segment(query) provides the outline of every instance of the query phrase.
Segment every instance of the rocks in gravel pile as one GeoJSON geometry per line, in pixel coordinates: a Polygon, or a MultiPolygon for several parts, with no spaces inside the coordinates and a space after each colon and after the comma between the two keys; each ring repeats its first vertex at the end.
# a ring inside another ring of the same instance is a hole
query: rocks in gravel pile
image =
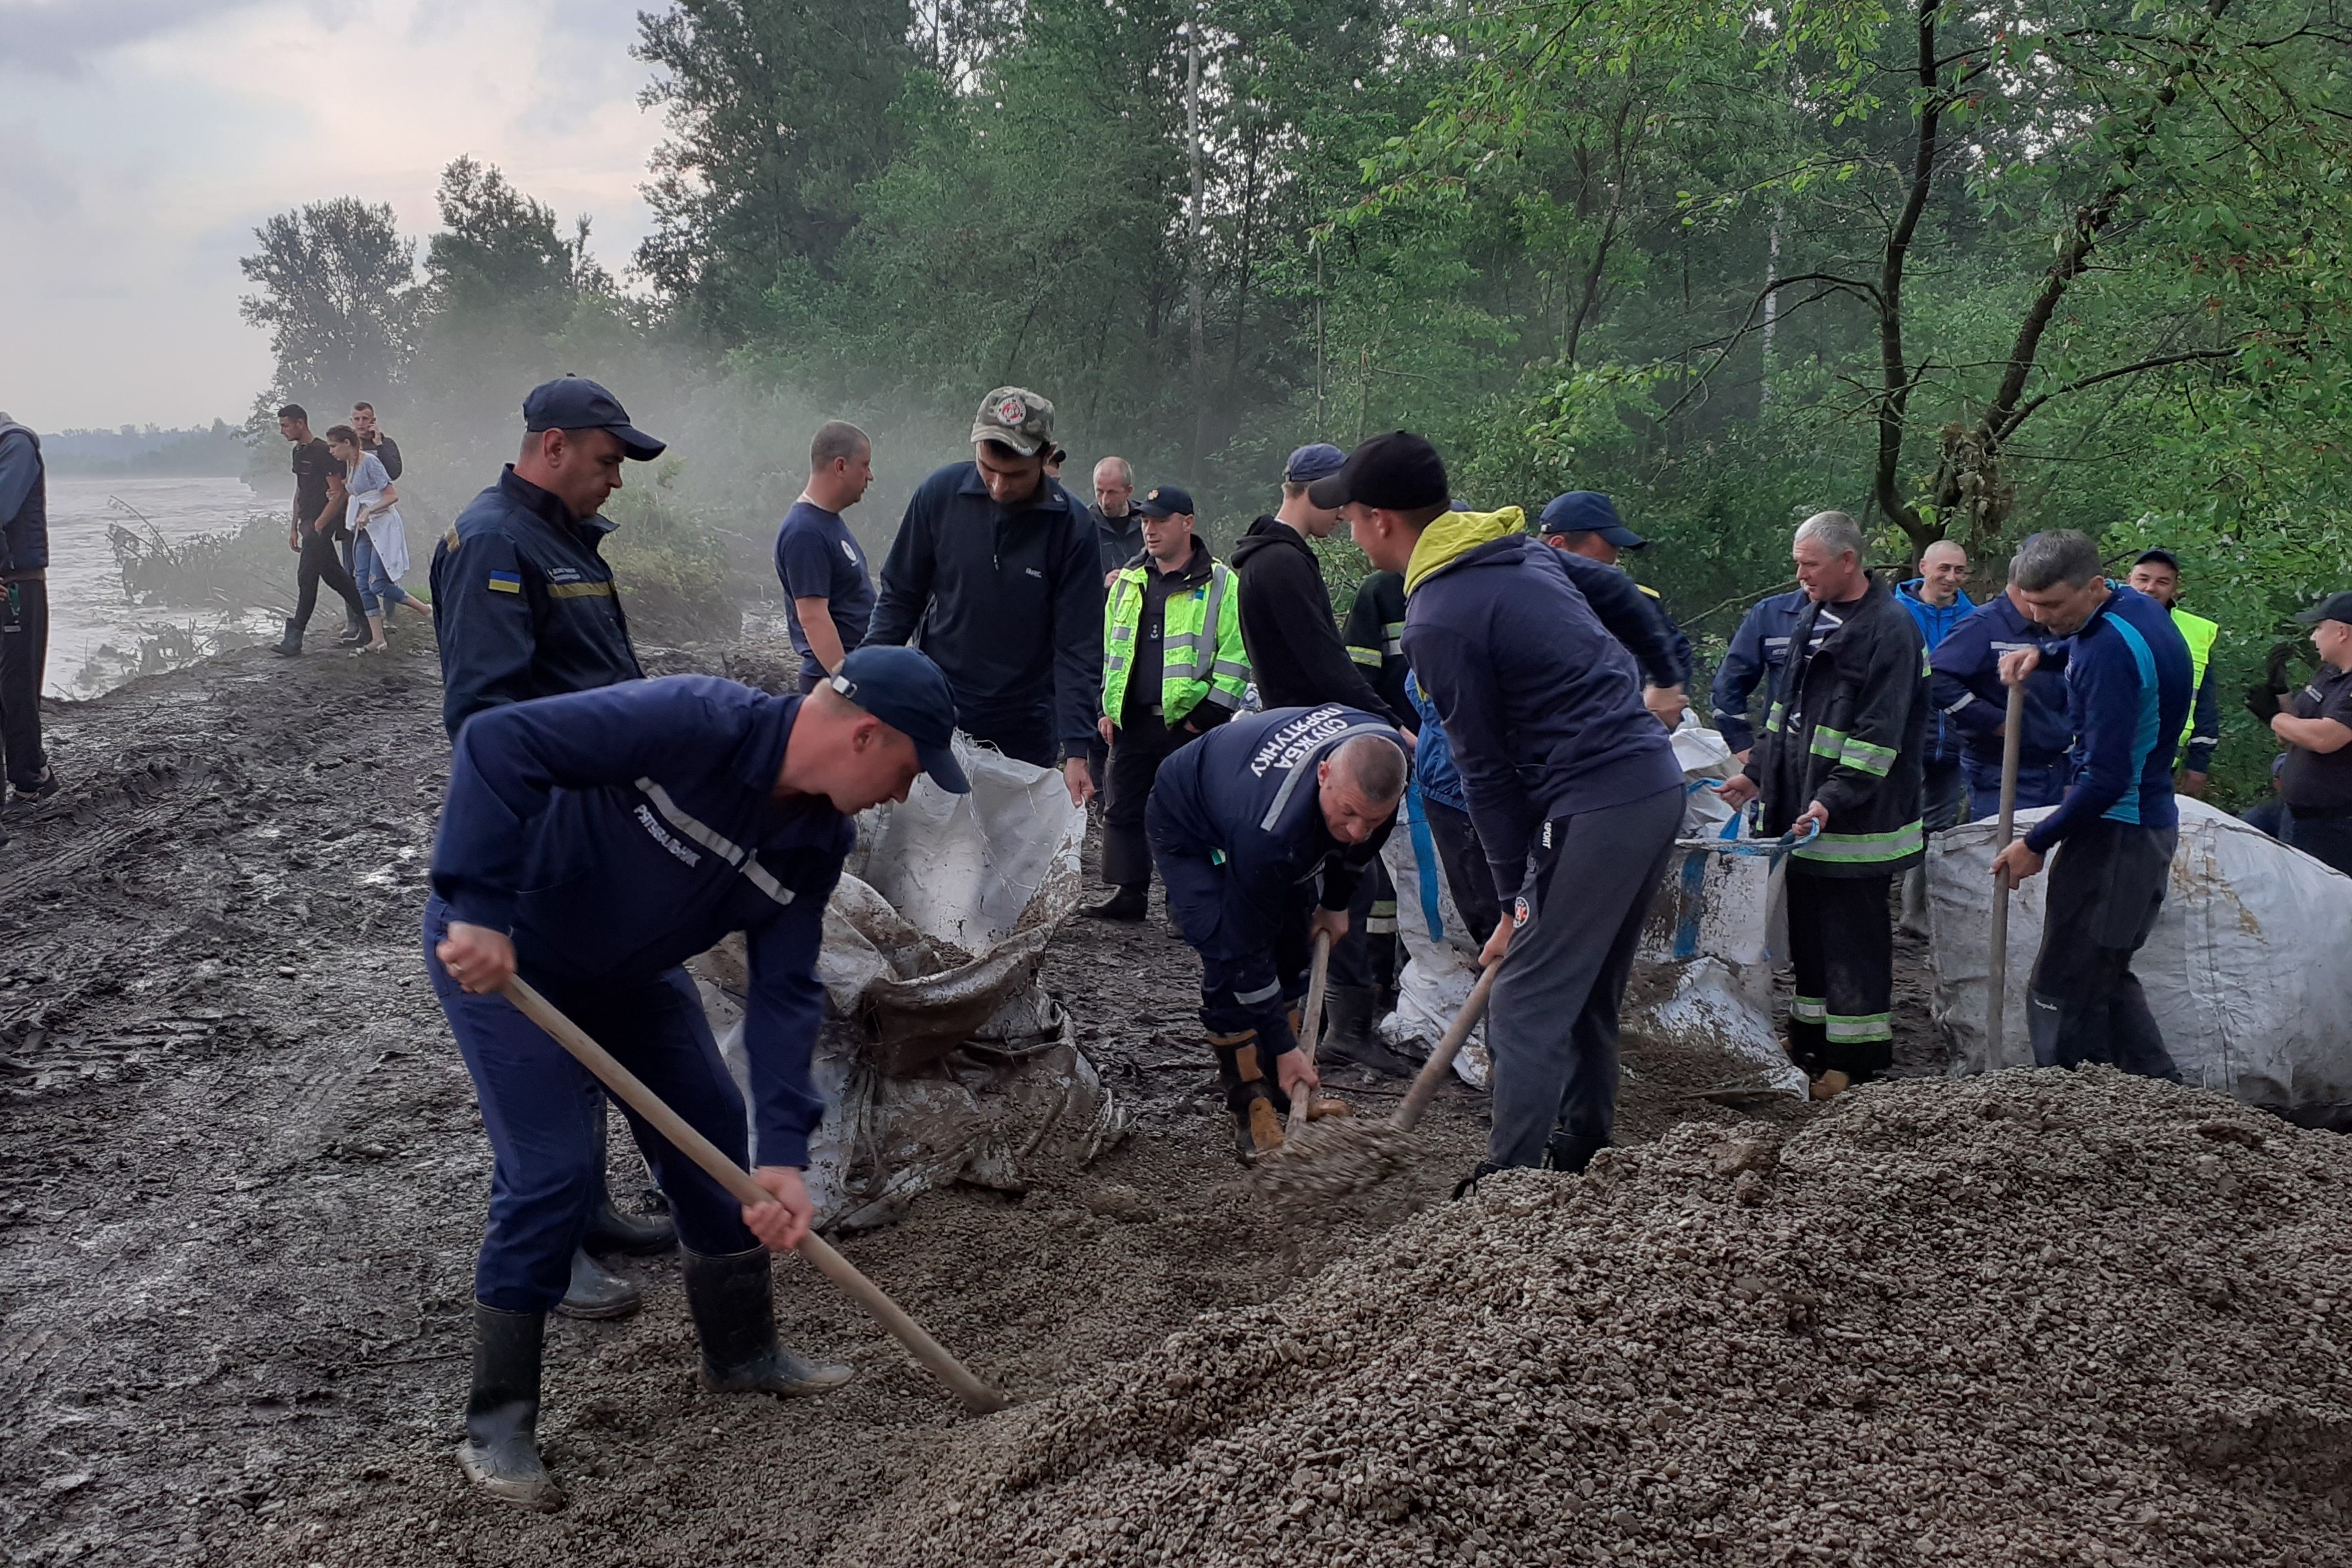
{"type": "Polygon", "coordinates": [[[2214,1095],[2096,1071],[1885,1083],[1851,1094],[1789,1135],[1685,1123],[1649,1147],[1607,1153],[1583,1178],[1513,1172],[1421,1217],[1271,1306],[1205,1316],[1151,1356],[1035,1406],[978,1424],[827,1556],[835,1568],[1170,1564],[1522,1565],[1557,1563],[2343,1563],[2352,1557],[2352,1143],[2279,1124],[2214,1095]]]}

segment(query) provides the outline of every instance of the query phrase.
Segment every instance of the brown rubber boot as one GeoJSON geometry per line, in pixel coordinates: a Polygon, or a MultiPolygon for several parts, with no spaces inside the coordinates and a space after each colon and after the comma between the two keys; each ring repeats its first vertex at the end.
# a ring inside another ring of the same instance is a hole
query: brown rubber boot
{"type": "Polygon", "coordinates": [[[1225,1085],[1228,1106],[1236,1122],[1236,1154],[1244,1165],[1252,1165],[1267,1154],[1283,1146],[1282,1119],[1260,1063],[1256,1030],[1247,1030],[1236,1035],[1208,1037],[1218,1057],[1220,1075],[1225,1085]]]}

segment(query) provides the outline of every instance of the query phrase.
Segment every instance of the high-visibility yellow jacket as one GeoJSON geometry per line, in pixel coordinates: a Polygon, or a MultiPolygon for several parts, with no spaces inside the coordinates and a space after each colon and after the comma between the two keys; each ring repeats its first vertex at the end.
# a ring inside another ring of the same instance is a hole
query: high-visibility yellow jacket
{"type": "Polygon", "coordinates": [[[1230,569],[1210,558],[1205,544],[1195,539],[1192,559],[1174,573],[1162,573],[1148,556],[1115,574],[1107,601],[1102,712],[1117,722],[1122,712],[1140,640],[1148,644],[1147,600],[1163,591],[1159,704],[1163,722],[1172,727],[1204,702],[1231,711],[1240,708],[1250,675],[1241,631],[1237,587],[1230,569]]]}
{"type": "Polygon", "coordinates": [[[2180,764],[2190,772],[2202,773],[2210,771],[2211,755],[2220,737],[2220,713],[2218,695],[2209,691],[2207,682],[2210,657],[2218,637],[2219,624],[2175,607],[2169,611],[2170,619],[2186,642],[2192,662],[2192,697],[2189,718],[2180,736],[2180,764]]]}

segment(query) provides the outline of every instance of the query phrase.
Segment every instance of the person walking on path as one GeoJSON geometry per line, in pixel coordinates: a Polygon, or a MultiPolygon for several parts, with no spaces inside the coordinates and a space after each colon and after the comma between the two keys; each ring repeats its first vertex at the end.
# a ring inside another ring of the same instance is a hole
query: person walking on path
{"type": "Polygon", "coordinates": [[[46,588],[48,546],[46,507],[46,469],[37,434],[0,412],[0,774],[12,791],[6,805],[9,811],[22,811],[56,794],[59,787],[46,758],[38,704],[45,673],[49,622],[46,588]]]}
{"type": "Polygon", "coordinates": [[[275,652],[289,657],[301,653],[305,632],[315,609],[319,587],[322,582],[344,601],[348,625],[341,643],[350,648],[366,640],[366,615],[358,591],[340,554],[339,541],[345,533],[344,514],[332,492],[342,470],[325,441],[312,435],[306,411],[299,404],[281,406],[278,415],[281,435],[292,444],[291,468],[296,479],[289,549],[298,553],[298,598],[295,611],[275,652]]]}
{"type": "Polygon", "coordinates": [[[1580,1172],[1612,1140],[1619,1077],[1618,1018],[1642,929],[1683,818],[1683,778],[1665,729],[1644,706],[1637,666],[1573,585],[1560,554],[1526,533],[1518,507],[1486,514],[1450,511],[1444,465],[1425,439],[1402,431],[1360,444],[1339,472],[1310,489],[1315,506],[1344,508],[1356,541],[1377,569],[1402,572],[1408,599],[1402,646],[1415,679],[1432,696],[1497,890],[1511,913],[1487,937],[1481,963],[1499,966],[1486,1019],[1492,1062],[1493,1121],[1487,1154],[1464,1186],[1501,1167],[1538,1166],[1580,1172]]]}
{"type": "Polygon", "coordinates": [[[2278,776],[2284,808],[2282,840],[2335,869],[2352,876],[2352,591],[2335,593],[2296,618],[2313,628],[2310,638],[2322,664],[2311,681],[2283,706],[2276,692],[2258,685],[2250,695],[2250,707],[2289,748],[2278,776]]]}
{"type": "Polygon", "coordinates": [[[1045,470],[1054,444],[1055,405],[1034,392],[1011,386],[995,389],[982,402],[971,429],[973,460],[945,465],[927,478],[910,499],[883,570],[868,643],[919,645],[946,672],[967,735],[1041,768],[1060,767],[1072,803],[1084,806],[1096,793],[1087,762],[1100,691],[1104,591],[1094,528],[1084,512],[1045,470]]]}
{"type": "Polygon", "coordinates": [[[2212,656],[2220,631],[2217,622],[2179,608],[2182,575],[2177,557],[2166,549],[2152,549],[2137,558],[2126,580],[2129,587],[2162,604],[2187,645],[2191,658],[2193,696],[2190,714],[2180,734],[2179,773],[2175,784],[2179,792],[2201,799],[2208,786],[2211,759],[2221,735],[2220,701],[2212,656]]]}
{"type": "Polygon", "coordinates": [[[1788,1028],[1789,1055],[1813,1081],[1813,1097],[1826,1100],[1892,1066],[1893,932],[1888,903],[1891,879],[1918,863],[1924,853],[1921,779],[1928,712],[1927,660],[1917,626],[1865,564],[1863,532],[1847,514],[1825,511],[1801,524],[1791,546],[1799,580],[1812,602],[1794,631],[1760,745],[1741,773],[1722,785],[1721,799],[1737,810],[1760,795],[1762,834],[1799,838],[1788,862],[1787,919],[1795,984],[1788,1028]],[[1816,641],[1818,622],[1833,612],[1839,623],[1816,641]]]}
{"type": "Polygon", "coordinates": [[[535,1443],[546,1315],[560,1303],[603,1168],[604,1102],[592,1074],[499,992],[518,975],[570,1016],[591,1021],[600,1044],[739,1166],[755,1158],[754,1179],[772,1200],[747,1207],[630,1110],[631,1127],[673,1207],[683,1243],[683,1281],[705,1387],[718,1394],[820,1395],[850,1380],[850,1367],[807,1361],[778,1343],[769,1253],[798,1245],[814,1218],[803,1174],[824,1104],[809,1069],[825,1004],[816,967],[826,904],[856,836],[852,816],[880,802],[903,800],[919,769],[951,793],[969,789],[950,749],[955,717],[944,678],[919,653],[871,648],[854,654],[818,693],[778,697],[713,676],[679,676],[499,706],[477,716],[457,736],[421,934],[426,969],[474,1083],[493,1156],[489,1212],[473,1282],[474,1366],[459,1460],[468,1479],[496,1500],[542,1510],[561,1500],[535,1443]],[[742,1041],[750,1061],[753,1138],[746,1139],[746,1106],[722,1061],[683,962],[736,931],[746,935],[751,979],[742,1041]]]}
{"type": "Polygon", "coordinates": [[[397,481],[403,476],[403,457],[397,443],[379,428],[376,413],[372,403],[359,401],[352,405],[351,425],[357,434],[362,449],[378,459],[390,480],[397,481]]]}
{"type": "MultiPolygon", "coordinates": [[[[1895,585],[1896,601],[1913,617],[1930,657],[1962,619],[1977,608],[1963,591],[1969,565],[1965,550],[1955,541],[1945,539],[1929,544],[1919,557],[1920,576],[1895,585]]],[[[1930,837],[1957,824],[1968,815],[1969,786],[1961,734],[1932,703],[1922,767],[1922,811],[1924,831],[1930,837]]],[[[1927,935],[1927,885],[1923,863],[1905,873],[1902,883],[1902,927],[1912,935],[1927,935]]]]}
{"type": "Polygon", "coordinates": [[[774,554],[777,571],[785,593],[789,636],[801,659],[798,688],[805,695],[839,667],[846,653],[864,643],[876,601],[865,554],[840,515],[861,499],[872,481],[871,440],[856,425],[835,421],[822,425],[812,441],[810,480],[779,528],[774,554]]]}
{"type": "Polygon", "coordinates": [[[388,653],[387,638],[394,605],[404,603],[431,617],[432,606],[409,595],[398,583],[410,565],[402,517],[397,509],[398,494],[378,456],[365,450],[354,428],[336,425],[326,434],[331,451],[345,469],[346,526],[352,538],[352,563],[372,639],[358,653],[388,653]]]}
{"type": "Polygon", "coordinates": [[[2079,532],[2055,531],[2030,537],[2019,550],[2012,575],[2031,615],[2058,643],[2008,653],[2000,664],[2003,682],[2018,685],[2044,664],[2063,664],[2077,732],[2074,780],[2057,808],[2000,851],[1992,870],[2011,886],[2040,873],[2053,852],[2041,946],[2029,982],[2028,1014],[2031,1041],[2039,1066],[2105,1063],[2133,1073],[2179,1082],[2179,1076],[2130,962],[2154,927],[2169,880],[2179,821],[2172,775],[2175,750],[2189,711],[2193,674],[2188,645],[2161,601],[2105,579],[2096,545],[2079,532]]]}
{"type": "Polygon", "coordinates": [[[1401,734],[1375,713],[1333,705],[1246,715],[1178,749],[1162,766],[1147,810],[1147,835],[1177,926],[1202,961],[1201,1017],[1235,1123],[1236,1152],[1245,1165],[1281,1146],[1290,1099],[1319,1087],[1317,1067],[1299,1050],[1290,1011],[1306,994],[1314,936],[1344,936],[1355,884],[1377,858],[1405,787],[1407,768],[1401,734]]]}
{"type": "MultiPolygon", "coordinates": [[[[1994,814],[2000,800],[2007,699],[1998,669],[2003,655],[2042,642],[2045,635],[2028,615],[2015,580],[2016,559],[2012,558],[2010,580],[2003,593],[1964,616],[1931,651],[1931,704],[1942,720],[1960,736],[1971,809],[1979,820],[1994,814]]],[[[2063,674],[2054,668],[2038,669],[2026,683],[2015,804],[2021,810],[2057,805],[2073,777],[2069,756],[2074,739],[2063,674]]]]}
{"type": "Polygon", "coordinates": [[[1142,559],[1114,574],[1105,620],[1104,683],[1098,734],[1110,749],[1103,845],[1103,879],[1116,890],[1108,900],[1087,911],[1097,918],[1135,922],[1146,916],[1152,861],[1146,832],[1147,803],[1162,764],[1176,749],[1232,717],[1243,701],[1249,677],[1230,568],[1214,560],[1194,531],[1194,504],[1187,490],[1160,485],[1142,499],[1142,559]]]}
{"type": "MultiPolygon", "coordinates": [[[[532,389],[522,403],[526,434],[518,460],[467,505],[436,547],[431,572],[444,684],[443,722],[454,743],[475,716],[516,703],[644,679],[600,543],[614,527],[597,514],[623,481],[624,460],[648,462],[667,447],[635,427],[615,398],[594,381],[567,376],[532,389]]],[[[677,1240],[668,1219],[626,1214],[610,1201],[600,1152],[583,1243],[572,1255],[572,1283],[557,1311],[585,1319],[626,1316],[642,1304],[636,1286],[596,1263],[594,1252],[642,1254],[667,1250],[677,1240]]],[[[605,1124],[601,1113],[593,1121],[601,1152],[605,1124]]]]}

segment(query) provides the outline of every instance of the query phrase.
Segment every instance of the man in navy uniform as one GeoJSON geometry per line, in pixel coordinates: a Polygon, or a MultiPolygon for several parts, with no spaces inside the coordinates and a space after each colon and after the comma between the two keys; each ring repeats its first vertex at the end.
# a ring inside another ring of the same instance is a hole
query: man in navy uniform
{"type": "MultiPolygon", "coordinates": [[[[617,399],[594,381],[567,376],[534,388],[522,405],[527,431],[518,460],[465,507],[436,549],[430,573],[443,676],[445,727],[454,740],[470,717],[499,706],[644,678],[600,544],[614,526],[597,516],[604,502],[621,486],[624,460],[651,461],[666,445],[635,428],[617,399]]],[[[642,1297],[634,1283],[600,1267],[591,1252],[639,1254],[667,1250],[677,1238],[668,1219],[627,1215],[604,1195],[601,1163],[598,1198],[562,1309],[566,1315],[593,1319],[624,1317],[638,1310],[642,1297]]]]}
{"type": "Polygon", "coordinates": [[[1687,705],[1685,692],[1693,661],[1689,639],[1674,622],[1657,591],[1634,580],[1622,564],[1622,552],[1647,550],[1649,540],[1623,525],[1610,497],[1598,492],[1574,491],[1558,496],[1542,509],[1536,530],[1547,545],[1561,552],[1570,569],[1571,580],[1644,668],[1643,704],[1670,728],[1676,725],[1687,705]],[[1622,627],[1640,624],[1640,618],[1603,608],[1609,598],[1624,597],[1607,578],[1614,578],[1640,600],[1654,627],[1645,632],[1630,634],[1622,627]],[[1603,571],[1586,569],[1588,561],[1603,571]]]}
{"type": "Polygon", "coordinates": [[[2195,678],[2189,645],[2160,601],[2105,579],[2097,546],[2082,533],[2063,530],[2032,536],[2017,551],[2011,577],[2029,613],[2058,643],[2006,653],[2000,664],[2003,681],[2022,682],[2044,665],[2063,664],[2077,733],[2074,779],[2057,808],[2003,849],[1993,866],[2013,884],[2039,873],[2053,850],[2058,851],[2046,894],[2042,940],[2029,985],[2029,1026],[2037,1065],[2103,1063],[2137,1074],[2179,1081],[2179,1074],[2130,962],[2153,930],[2168,883],[2179,823],[2171,768],[2192,705],[2195,678]]]}
{"type": "Polygon", "coordinates": [[[1328,704],[1239,716],[1180,748],[1160,767],[1147,811],[1147,833],[1173,918],[1203,963],[1202,1018],[1236,1124],[1237,1152],[1245,1164],[1281,1145],[1290,1098],[1317,1089],[1319,1077],[1298,1048],[1288,1009],[1304,996],[1313,935],[1346,936],[1355,888],[1378,856],[1406,785],[1403,737],[1388,720],[1360,709],[1328,704]]]}
{"type": "MultiPolygon", "coordinates": [[[[2015,580],[2016,559],[2012,558],[2011,580],[2004,592],[1966,614],[1931,651],[1931,702],[1950,727],[1959,732],[1974,818],[1995,816],[1999,804],[2008,699],[1997,668],[2003,655],[2042,643],[2047,636],[2026,612],[2015,580]]],[[[2073,777],[2068,757],[2074,737],[2064,677],[2057,669],[2039,669],[2026,681],[2015,808],[2023,810],[2058,804],[2073,777]]]]}
{"type": "Polygon", "coordinates": [[[591,1073],[499,992],[517,973],[593,1031],[602,1045],[723,1153],[744,1164],[747,1114],[681,963],[735,930],[746,933],[751,977],[745,1028],[757,1137],[755,1179],[774,1199],[747,1209],[670,1143],[628,1114],[678,1221],[688,1306],[701,1346],[701,1380],[715,1392],[821,1393],[850,1379],[849,1367],[813,1364],[778,1347],[768,1257],[805,1239],[813,1213],[802,1174],[823,1107],[808,1065],[825,1003],[815,970],[825,906],[855,838],[854,813],[886,800],[902,800],[919,771],[953,793],[969,789],[950,749],[955,711],[945,679],[925,656],[904,648],[862,648],[811,695],[773,696],[714,676],[681,676],[501,706],[475,716],[458,735],[422,933],[427,968],[475,1084],[495,1158],[488,1225],[477,1263],[474,1370],[460,1461],[469,1478],[498,1500],[544,1509],[560,1499],[534,1445],[545,1315],[560,1301],[597,1191],[604,1103],[591,1073]]]}
{"type": "MultiPolygon", "coordinates": [[[[1761,600],[1748,610],[1716,672],[1711,693],[1716,726],[1738,760],[1748,761],[1755,738],[1751,706],[1759,686],[1768,701],[1788,656],[1792,631],[1812,602],[1801,587],[1761,600]]],[[[1822,635],[1835,627],[1825,612],[1817,625],[1822,635]]]]}

